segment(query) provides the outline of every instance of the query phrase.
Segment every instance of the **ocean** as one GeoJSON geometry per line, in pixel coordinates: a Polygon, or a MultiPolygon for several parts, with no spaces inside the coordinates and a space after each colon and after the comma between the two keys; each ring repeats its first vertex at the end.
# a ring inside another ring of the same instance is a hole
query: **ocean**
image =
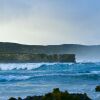
{"type": "Polygon", "coordinates": [[[0,66],[0,100],[6,100],[11,97],[19,97],[19,96],[23,98],[27,96],[40,95],[47,93],[52,91],[53,88],[59,88],[61,91],[65,91],[66,90],[71,93],[87,93],[88,96],[94,100],[100,100],[100,92],[95,92],[95,87],[98,85],[100,85],[100,63],[5,63],[1,63],[0,66]]]}

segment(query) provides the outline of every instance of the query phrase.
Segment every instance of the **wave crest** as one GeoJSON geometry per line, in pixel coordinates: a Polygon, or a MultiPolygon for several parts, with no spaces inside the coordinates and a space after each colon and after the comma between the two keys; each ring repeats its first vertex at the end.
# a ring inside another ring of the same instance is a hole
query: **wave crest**
{"type": "Polygon", "coordinates": [[[54,66],[67,65],[71,65],[71,63],[67,64],[66,62],[66,64],[62,63],[64,64],[58,63],[9,63],[7,64],[0,64],[0,70],[32,70],[36,69],[43,68],[43,66],[47,67],[48,66],[54,66]]]}
{"type": "Polygon", "coordinates": [[[26,80],[32,77],[30,76],[20,76],[8,75],[9,76],[0,75],[0,80],[1,82],[10,81],[19,81],[26,80]]]}

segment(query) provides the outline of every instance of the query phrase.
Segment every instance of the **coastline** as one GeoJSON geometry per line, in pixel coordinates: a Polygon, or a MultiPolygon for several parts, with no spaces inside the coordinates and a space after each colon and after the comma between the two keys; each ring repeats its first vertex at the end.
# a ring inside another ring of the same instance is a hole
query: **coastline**
{"type": "Polygon", "coordinates": [[[23,99],[20,97],[16,98],[12,97],[7,100],[92,100],[92,99],[88,97],[86,93],[82,94],[76,93],[77,94],[73,93],[73,94],[66,92],[68,91],[63,92],[58,89],[60,88],[54,88],[52,92],[50,93],[44,94],[46,95],[36,96],[27,96],[27,97],[23,99]]]}

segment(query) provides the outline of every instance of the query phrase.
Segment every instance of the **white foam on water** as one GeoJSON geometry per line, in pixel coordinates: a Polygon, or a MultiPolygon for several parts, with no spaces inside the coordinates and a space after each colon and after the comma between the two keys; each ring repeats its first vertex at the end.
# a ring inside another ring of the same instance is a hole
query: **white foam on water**
{"type": "Polygon", "coordinates": [[[92,74],[100,74],[100,71],[91,71],[92,74]]]}
{"type": "Polygon", "coordinates": [[[16,69],[17,70],[25,70],[23,69],[31,70],[37,68],[38,68],[43,65],[48,65],[46,66],[50,65],[61,64],[65,64],[72,65],[72,63],[5,63],[7,64],[1,63],[0,65],[0,69],[3,70],[12,70],[16,69]]]}
{"type": "Polygon", "coordinates": [[[9,76],[0,75],[0,80],[2,81],[3,80],[7,81],[18,80],[26,80],[32,77],[30,76],[20,76],[8,75],[9,76]]]}

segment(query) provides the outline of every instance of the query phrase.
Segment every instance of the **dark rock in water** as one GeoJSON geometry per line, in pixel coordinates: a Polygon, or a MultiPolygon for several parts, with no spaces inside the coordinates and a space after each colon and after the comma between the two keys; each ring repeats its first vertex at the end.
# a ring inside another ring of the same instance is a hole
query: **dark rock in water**
{"type": "Polygon", "coordinates": [[[59,88],[55,88],[57,89],[54,89],[52,93],[48,93],[42,96],[27,96],[26,98],[22,99],[20,98],[16,99],[12,98],[8,100],[91,100],[87,95],[86,93],[82,94],[69,94],[67,91],[63,92],[60,91],[59,88]]]}
{"type": "Polygon", "coordinates": [[[18,97],[18,99],[12,97],[9,99],[7,100],[24,100],[20,97],[18,97]]]}
{"type": "Polygon", "coordinates": [[[17,100],[17,99],[12,97],[8,100],[17,100]]]}
{"type": "Polygon", "coordinates": [[[18,100],[22,100],[22,98],[18,97],[18,100]]]}
{"type": "Polygon", "coordinates": [[[42,100],[42,96],[28,96],[24,99],[22,100],[42,100]]]}
{"type": "Polygon", "coordinates": [[[96,86],[95,90],[96,92],[100,92],[100,86],[96,86]]]}

